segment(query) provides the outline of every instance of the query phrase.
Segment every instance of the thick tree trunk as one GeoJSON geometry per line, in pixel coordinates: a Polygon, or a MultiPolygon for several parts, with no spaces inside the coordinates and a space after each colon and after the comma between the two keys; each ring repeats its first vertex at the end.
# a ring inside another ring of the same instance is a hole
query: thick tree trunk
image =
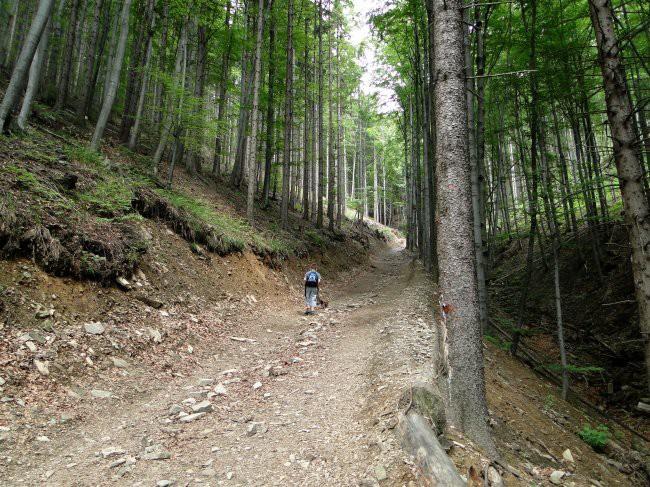
{"type": "MultiPolygon", "coordinates": [[[[468,133],[468,142],[470,153],[472,211],[473,219],[472,223],[474,248],[476,263],[478,298],[481,328],[484,332],[488,327],[487,291],[483,247],[481,214],[483,202],[481,196],[479,175],[480,171],[476,143],[474,118],[473,81],[473,66],[469,38],[469,23],[465,30],[464,45],[464,51],[467,81],[468,133]]],[[[465,19],[470,19],[466,8],[465,19]]]]}
{"type": "Polygon", "coordinates": [[[37,49],[31,64],[26,92],[25,93],[19,115],[17,119],[17,125],[21,130],[25,130],[27,126],[27,121],[30,114],[33,100],[37,94],[40,80],[42,67],[47,49],[51,19],[47,24],[43,32],[37,49]]]}
{"type": "Polygon", "coordinates": [[[97,151],[99,148],[117,92],[122,65],[128,37],[130,8],[132,0],[124,0],[120,18],[120,35],[115,56],[111,61],[112,68],[110,76],[106,83],[106,88],[102,107],[90,145],[91,150],[97,151]]]}
{"type": "Polygon", "coordinates": [[[293,57],[293,0],[289,0],[288,6],[287,29],[287,48],[286,71],[285,96],[285,115],[282,182],[281,223],[283,228],[288,228],[288,215],[290,195],[291,153],[292,132],[293,118],[293,66],[294,62],[293,57]]]}
{"type": "Polygon", "coordinates": [[[625,222],[628,228],[630,244],[632,251],[632,267],[638,307],[640,331],[645,341],[646,379],[650,391],[650,307],[648,301],[650,297],[650,265],[648,253],[650,249],[650,220],[648,200],[644,190],[642,179],[642,168],[635,149],[635,140],[633,126],[633,109],[627,91],[627,80],[614,25],[611,0],[589,0],[591,19],[595,31],[607,107],[607,113],[613,141],[614,156],[624,207],[625,222]]]}
{"type": "Polygon", "coordinates": [[[463,45],[464,32],[463,19],[463,2],[459,0],[433,0],[436,66],[438,75],[435,90],[436,132],[436,153],[438,184],[438,218],[440,222],[437,237],[440,295],[442,319],[441,324],[445,350],[443,377],[441,381],[446,389],[451,422],[482,447],[488,455],[497,455],[489,428],[483,365],[482,335],[479,313],[475,254],[473,240],[470,166],[467,133],[467,105],[463,45]]]}
{"type": "Polygon", "coordinates": [[[54,0],[40,0],[37,11],[33,19],[22,48],[14,67],[11,77],[0,106],[0,134],[6,129],[7,121],[11,111],[21,95],[26,78],[44,30],[50,17],[54,0]]]}
{"type": "Polygon", "coordinates": [[[66,106],[68,96],[70,80],[70,75],[76,35],[77,35],[77,18],[79,11],[80,0],[72,0],[70,11],[67,35],[63,60],[63,65],[61,69],[60,77],[57,84],[57,96],[55,105],[55,109],[60,110],[66,106]]]}

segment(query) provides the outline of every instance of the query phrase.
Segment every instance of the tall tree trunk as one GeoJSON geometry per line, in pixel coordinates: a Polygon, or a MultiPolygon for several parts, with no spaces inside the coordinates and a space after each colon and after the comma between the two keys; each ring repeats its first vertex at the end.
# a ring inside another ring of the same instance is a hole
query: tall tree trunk
{"type": "Polygon", "coordinates": [[[520,330],[523,325],[533,269],[534,244],[537,232],[538,188],[537,148],[538,124],[538,86],[536,69],[536,46],[537,0],[531,0],[530,7],[530,24],[526,25],[525,18],[525,10],[522,10],[522,17],[527,28],[530,32],[529,73],[530,92],[531,96],[529,110],[529,116],[531,144],[530,164],[531,182],[532,187],[529,202],[530,226],[526,256],[526,265],[525,276],[519,298],[516,327],[511,347],[511,354],[516,355],[521,335],[520,330]]]}
{"type": "MultiPolygon", "coordinates": [[[[336,59],[336,85],[337,89],[336,106],[337,115],[336,119],[337,129],[337,159],[338,163],[337,178],[338,183],[336,192],[337,198],[336,226],[339,230],[344,219],[345,205],[345,194],[346,190],[345,185],[346,163],[345,155],[341,97],[341,76],[340,67],[341,59],[340,55],[341,47],[342,29],[338,23],[336,59]]],[[[338,8],[334,9],[338,12],[338,8]]]]}
{"type": "Polygon", "coordinates": [[[259,102],[259,90],[261,74],[261,66],[262,46],[264,26],[264,0],[258,0],[257,33],[255,47],[253,78],[252,126],[251,130],[249,158],[247,156],[247,218],[250,225],[252,226],[254,222],[254,200],[255,190],[257,186],[255,175],[255,171],[257,150],[257,142],[259,102]]]}
{"type": "Polygon", "coordinates": [[[95,63],[99,61],[101,53],[98,54],[101,14],[103,8],[104,0],[95,0],[95,5],[93,13],[93,20],[89,38],[89,43],[87,48],[88,56],[86,60],[85,68],[82,75],[82,85],[80,91],[80,99],[77,108],[77,114],[80,119],[83,119],[87,113],[89,105],[89,99],[91,92],[91,87],[94,80],[94,73],[95,63]]]}
{"type": "Polygon", "coordinates": [[[293,114],[293,66],[294,62],[293,55],[293,0],[289,0],[288,6],[287,29],[287,48],[286,71],[285,94],[285,115],[282,182],[281,223],[283,228],[288,228],[288,215],[290,195],[291,153],[293,114]]]}
{"type": "Polygon", "coordinates": [[[176,87],[180,79],[185,50],[187,36],[186,31],[186,26],[182,25],[176,52],[175,65],[172,81],[172,87],[167,93],[167,100],[160,136],[153,158],[153,172],[156,177],[158,173],[158,168],[162,158],[171,131],[174,118],[174,114],[176,98],[176,87]]]}
{"type": "Polygon", "coordinates": [[[9,67],[11,60],[11,55],[14,42],[16,26],[18,15],[18,11],[20,4],[20,0],[13,0],[11,7],[8,9],[9,15],[6,20],[6,30],[7,28],[6,42],[2,47],[0,54],[0,65],[6,69],[9,67]]]}
{"type": "Polygon", "coordinates": [[[630,243],[632,251],[632,267],[638,307],[640,331],[645,340],[646,382],[650,391],[650,307],[648,301],[650,297],[650,264],[647,252],[650,247],[650,220],[648,200],[642,182],[642,168],[635,149],[636,142],[633,127],[633,109],[627,91],[626,75],[614,26],[612,5],[610,0],[589,0],[591,20],[595,31],[607,107],[607,113],[613,141],[614,156],[624,206],[625,222],[628,228],[630,243]]]}
{"type": "MultiPolygon", "coordinates": [[[[469,38],[469,22],[465,29],[464,44],[465,51],[464,56],[466,69],[467,85],[468,135],[472,205],[472,222],[474,249],[475,254],[479,311],[479,316],[482,332],[488,329],[487,291],[483,247],[481,213],[481,208],[483,204],[481,197],[479,174],[478,150],[476,146],[473,91],[473,66],[469,38]]],[[[465,13],[465,20],[470,19],[466,8],[465,13]]]]}
{"type": "MultiPolygon", "coordinates": [[[[333,29],[331,24],[328,28],[328,152],[327,205],[328,227],[330,231],[334,230],[335,219],[336,175],[336,161],[334,143],[334,125],[332,96],[333,86],[332,52],[333,42],[333,29]]],[[[331,21],[332,12],[330,13],[330,25],[331,21]]]]}
{"type": "MultiPolygon", "coordinates": [[[[302,200],[303,212],[303,219],[308,222],[310,218],[310,204],[311,180],[310,176],[312,165],[311,161],[316,156],[310,149],[311,147],[309,138],[310,130],[310,123],[314,123],[313,118],[309,116],[313,113],[313,99],[309,87],[310,83],[309,48],[309,44],[306,40],[304,48],[303,66],[304,78],[304,98],[305,102],[304,111],[304,132],[303,136],[304,154],[303,179],[303,196],[302,200]]],[[[304,33],[305,39],[308,39],[309,33],[309,16],[305,14],[304,25],[304,33]]]]}
{"type": "MultiPolygon", "coordinates": [[[[149,36],[144,62],[142,67],[144,72],[139,94],[133,127],[132,125],[128,145],[129,149],[134,150],[136,146],[142,119],[150,74],[150,63],[152,51],[152,46],[153,36],[149,36]]],[[[154,29],[155,17],[152,16],[151,23],[151,29],[154,29]]]]}
{"type": "Polygon", "coordinates": [[[40,0],[37,11],[33,19],[22,48],[14,67],[11,77],[0,106],[0,134],[5,130],[10,113],[20,96],[41,38],[50,17],[54,0],[40,0]]]}
{"type": "MultiPolygon", "coordinates": [[[[202,163],[201,150],[203,139],[203,125],[204,89],[205,85],[208,50],[208,37],[206,25],[199,25],[197,31],[196,69],[195,73],[194,96],[196,104],[194,114],[197,124],[194,129],[194,136],[197,142],[196,146],[191,148],[188,155],[188,168],[191,174],[201,173],[202,168],[202,163]]],[[[253,83],[256,81],[254,77],[253,83]]]]}
{"type": "Polygon", "coordinates": [[[80,0],[72,0],[70,11],[67,35],[62,67],[60,77],[57,84],[57,96],[55,105],[55,109],[60,110],[66,106],[69,91],[70,75],[73,58],[75,40],[77,33],[77,18],[79,11],[80,0]]]}
{"type": "Polygon", "coordinates": [[[149,38],[153,35],[153,30],[151,26],[152,19],[155,14],[155,0],[138,0],[137,6],[138,16],[142,21],[135,26],[138,28],[134,37],[134,41],[131,46],[131,50],[125,95],[124,100],[124,109],[121,122],[119,138],[122,143],[127,143],[134,120],[139,90],[143,74],[142,68],[149,38]]]}
{"type": "Polygon", "coordinates": [[[263,186],[262,193],[263,207],[267,208],[269,203],[272,163],[275,151],[275,142],[274,138],[275,130],[275,109],[274,105],[275,97],[275,68],[276,66],[274,58],[276,32],[275,21],[275,17],[273,9],[274,1],[270,0],[267,7],[269,15],[269,54],[268,81],[267,122],[265,144],[265,165],[263,186]]]}
{"type": "Polygon", "coordinates": [[[323,204],[325,161],[323,134],[324,134],[323,113],[323,45],[322,39],[323,21],[323,9],[322,0],[319,0],[318,5],[318,56],[318,134],[319,138],[318,145],[318,178],[317,201],[317,207],[316,228],[322,228],[323,224],[323,204]]]}
{"type": "Polygon", "coordinates": [[[443,359],[444,375],[441,382],[447,394],[451,422],[485,450],[488,455],[498,455],[489,430],[483,366],[483,351],[473,242],[470,167],[467,132],[467,103],[465,79],[463,44],[464,33],[462,0],[433,0],[436,69],[438,73],[435,91],[438,218],[443,224],[438,228],[437,241],[441,309],[444,346],[447,353],[443,359]]]}
{"type": "MultiPolygon", "coordinates": [[[[212,172],[215,177],[219,178],[226,165],[223,150],[224,121],[226,117],[227,94],[230,76],[230,67],[233,38],[233,28],[230,23],[231,10],[232,6],[230,1],[227,1],[226,10],[225,26],[228,32],[221,67],[221,74],[219,82],[219,93],[217,123],[217,135],[215,139],[215,149],[212,172]]],[[[272,0],[269,4],[272,5],[272,0]]]]}
{"type": "Polygon", "coordinates": [[[35,54],[30,67],[28,83],[19,115],[17,118],[17,125],[21,130],[25,130],[27,126],[27,121],[30,114],[33,100],[37,93],[41,75],[41,71],[47,48],[51,20],[49,20],[42,34],[35,54]]]}
{"type": "Polygon", "coordinates": [[[120,35],[115,56],[111,61],[112,67],[110,76],[107,80],[102,107],[90,144],[91,151],[98,151],[117,92],[122,65],[128,37],[130,8],[132,0],[124,0],[120,18],[120,35]]]}

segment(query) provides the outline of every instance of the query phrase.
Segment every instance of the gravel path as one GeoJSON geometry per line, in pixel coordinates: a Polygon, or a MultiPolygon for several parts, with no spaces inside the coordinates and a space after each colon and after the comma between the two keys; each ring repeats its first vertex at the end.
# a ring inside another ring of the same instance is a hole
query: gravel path
{"type": "Polygon", "coordinates": [[[134,369],[128,381],[115,389],[111,398],[87,399],[93,405],[81,410],[81,419],[59,428],[44,441],[33,441],[22,452],[17,445],[2,485],[296,485],[307,486],[378,485],[413,485],[415,476],[393,433],[397,401],[407,383],[432,375],[431,355],[433,336],[427,304],[428,281],[409,255],[395,247],[377,252],[368,267],[347,276],[341,283],[326,282],[331,308],[313,317],[304,317],[295,309],[277,309],[259,303],[242,320],[236,333],[206,347],[214,349],[189,376],[158,379],[134,369]]]}

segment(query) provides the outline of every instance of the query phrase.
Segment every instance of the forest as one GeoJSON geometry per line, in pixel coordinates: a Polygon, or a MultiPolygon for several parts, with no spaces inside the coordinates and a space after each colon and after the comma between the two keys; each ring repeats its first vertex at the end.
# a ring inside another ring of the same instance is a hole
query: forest
{"type": "MultiPolygon", "coordinates": [[[[650,4],[635,0],[0,0],[0,343],[1,441],[25,442],[33,425],[17,399],[30,390],[55,415],[78,408],[82,432],[111,432],[110,418],[130,409],[145,437],[141,454],[126,448],[96,455],[122,462],[106,467],[119,483],[135,476],[173,486],[186,469],[215,470],[204,477],[255,485],[506,485],[645,485],[650,477],[650,19],[650,4]],[[173,426],[216,414],[236,423],[262,400],[269,408],[245,421],[245,442],[273,437],[284,455],[292,433],[281,433],[271,414],[284,417],[274,399],[295,369],[317,361],[326,365],[314,373],[320,389],[297,385],[311,401],[306,407],[287,390],[283,405],[304,415],[301,433],[324,421],[336,434],[318,452],[294,451],[287,465],[275,449],[243,462],[236,456],[253,448],[220,430],[229,458],[176,464],[166,470],[145,462],[185,441],[155,439],[140,396],[126,407],[85,405],[77,392],[119,368],[123,399],[163,376],[171,388],[158,394],[173,426]],[[323,273],[323,300],[313,322],[293,312],[301,306],[304,267],[323,273]],[[204,388],[189,400],[173,395],[187,376],[204,388]],[[379,440],[357,451],[350,430],[361,436],[380,426],[379,440]],[[270,340],[271,332],[289,335],[306,326],[291,349],[270,340]],[[351,455],[342,464],[329,447],[351,455]],[[404,377],[371,389],[393,373],[404,377]],[[366,405],[353,412],[344,398],[366,405]],[[541,432],[559,427],[558,440],[541,432]]],[[[58,472],[59,456],[51,450],[38,472],[0,457],[7,485],[53,480],[55,486],[75,483],[75,472],[58,472]]],[[[97,482],[99,473],[83,472],[82,484],[97,482]]],[[[31,444],[48,448],[51,439],[41,434],[31,444]]],[[[63,446],[81,428],[56,437],[63,446]]]]}

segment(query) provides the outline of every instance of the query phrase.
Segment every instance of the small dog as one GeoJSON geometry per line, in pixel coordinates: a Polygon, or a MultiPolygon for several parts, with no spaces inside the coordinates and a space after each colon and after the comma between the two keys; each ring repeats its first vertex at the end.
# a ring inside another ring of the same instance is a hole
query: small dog
{"type": "Polygon", "coordinates": [[[318,306],[316,306],[320,309],[325,309],[328,307],[329,303],[329,302],[324,300],[319,297],[318,300],[318,306]]]}

